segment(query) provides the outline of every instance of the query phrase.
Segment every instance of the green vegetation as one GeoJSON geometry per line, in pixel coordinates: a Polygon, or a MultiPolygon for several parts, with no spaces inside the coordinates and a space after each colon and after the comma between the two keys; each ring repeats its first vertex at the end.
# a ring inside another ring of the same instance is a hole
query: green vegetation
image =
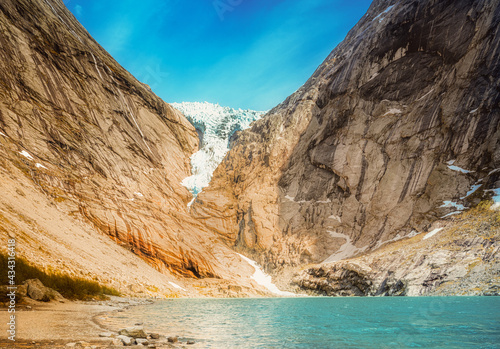
{"type": "MultiPolygon", "coordinates": [[[[46,272],[32,265],[22,258],[17,257],[16,259],[15,272],[16,270],[15,278],[16,284],[22,284],[25,280],[32,279],[38,279],[42,282],[44,286],[51,288],[59,292],[67,299],[76,299],[83,300],[95,298],[104,299],[108,295],[120,295],[117,290],[101,285],[97,282],[78,277],[74,277],[58,272],[46,272]]],[[[8,259],[6,255],[0,254],[0,270],[4,271],[0,276],[0,285],[8,285],[7,271],[8,259]]]]}

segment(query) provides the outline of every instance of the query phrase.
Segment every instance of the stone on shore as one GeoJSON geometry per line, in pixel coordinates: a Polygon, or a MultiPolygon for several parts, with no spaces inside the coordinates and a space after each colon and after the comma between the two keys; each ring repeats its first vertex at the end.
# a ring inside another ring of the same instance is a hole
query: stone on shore
{"type": "Polygon", "coordinates": [[[111,344],[114,346],[122,346],[123,344],[122,340],[118,338],[113,338],[111,344]]]}
{"type": "Polygon", "coordinates": [[[151,340],[152,339],[159,339],[160,337],[161,336],[157,333],[150,333],[151,340]]]}
{"type": "Polygon", "coordinates": [[[150,343],[149,342],[147,339],[141,338],[137,338],[136,341],[137,344],[146,346],[150,343]]]}
{"type": "Polygon", "coordinates": [[[147,338],[147,335],[142,326],[135,326],[133,327],[126,328],[119,330],[119,334],[135,338],[147,338]]]}
{"type": "Polygon", "coordinates": [[[116,338],[120,339],[124,346],[130,346],[136,343],[136,340],[134,338],[126,336],[127,335],[120,335],[116,337],[116,338]]]}
{"type": "Polygon", "coordinates": [[[26,286],[26,293],[29,298],[39,301],[48,302],[51,300],[64,301],[64,297],[58,292],[54,290],[43,285],[41,281],[37,279],[29,279],[22,284],[26,286]]]}
{"type": "Polygon", "coordinates": [[[113,334],[110,332],[101,332],[103,333],[99,333],[99,337],[103,337],[106,338],[112,337],[113,334]]]}
{"type": "Polygon", "coordinates": [[[178,337],[176,336],[171,336],[173,337],[168,337],[167,339],[169,343],[174,343],[178,342],[178,337]]]}

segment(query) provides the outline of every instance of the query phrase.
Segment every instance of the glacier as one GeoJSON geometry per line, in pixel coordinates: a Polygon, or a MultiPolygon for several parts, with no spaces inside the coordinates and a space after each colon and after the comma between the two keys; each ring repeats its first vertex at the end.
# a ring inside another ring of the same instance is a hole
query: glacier
{"type": "Polygon", "coordinates": [[[181,183],[190,190],[194,197],[205,187],[209,185],[213,173],[228,151],[230,138],[236,131],[243,130],[249,127],[252,122],[260,118],[267,111],[260,111],[236,109],[206,102],[184,102],[180,103],[169,103],[175,108],[184,114],[189,121],[194,125],[200,137],[200,150],[191,156],[192,175],[184,179],[181,183]]]}

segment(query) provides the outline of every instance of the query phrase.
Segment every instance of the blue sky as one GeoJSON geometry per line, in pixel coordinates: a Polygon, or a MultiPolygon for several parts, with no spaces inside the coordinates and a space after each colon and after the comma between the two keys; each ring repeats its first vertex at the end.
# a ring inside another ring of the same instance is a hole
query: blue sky
{"type": "Polygon", "coordinates": [[[123,66],[141,81],[150,85],[155,93],[167,102],[206,101],[236,108],[267,110],[277,105],[304,83],[332,50],[363,15],[369,7],[371,0],[181,0],[65,0],[65,4],[98,42],[123,66]]]}

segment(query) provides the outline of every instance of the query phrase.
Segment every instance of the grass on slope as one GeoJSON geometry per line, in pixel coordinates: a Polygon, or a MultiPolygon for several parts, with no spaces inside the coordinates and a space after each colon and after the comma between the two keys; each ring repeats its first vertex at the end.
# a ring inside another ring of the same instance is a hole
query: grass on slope
{"type": "MultiPolygon", "coordinates": [[[[106,297],[105,295],[120,295],[118,291],[112,288],[101,285],[97,282],[78,277],[74,277],[58,272],[46,272],[32,265],[22,258],[17,257],[15,267],[15,281],[17,285],[22,284],[25,280],[32,279],[38,279],[42,282],[44,286],[51,288],[59,292],[67,299],[80,300],[84,300],[94,298],[98,298],[102,299],[106,297]]],[[[7,285],[9,280],[7,271],[8,270],[8,257],[0,253],[0,270],[3,271],[0,276],[0,285],[7,285]]]]}

